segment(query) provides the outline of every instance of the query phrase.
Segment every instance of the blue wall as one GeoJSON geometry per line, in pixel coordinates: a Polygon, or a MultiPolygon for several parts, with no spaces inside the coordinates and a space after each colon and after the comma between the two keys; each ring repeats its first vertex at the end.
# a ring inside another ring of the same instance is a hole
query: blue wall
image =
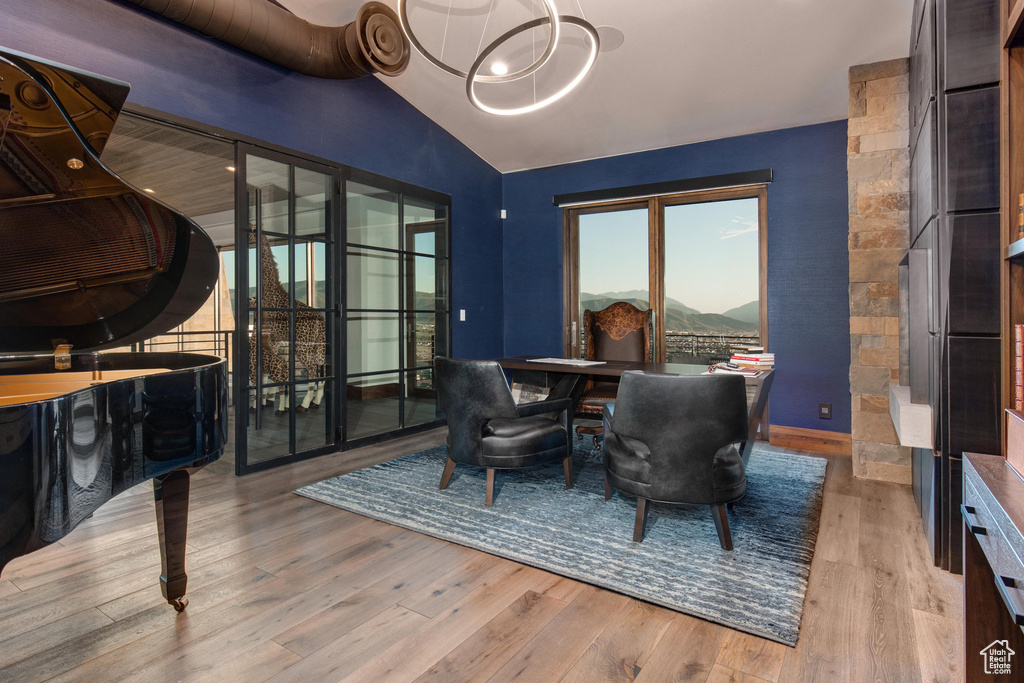
{"type": "Polygon", "coordinates": [[[777,374],[770,396],[771,424],[850,433],[851,411],[849,380],[850,350],[848,290],[848,211],[846,158],[847,132],[846,120],[707,142],[504,175],[503,206],[509,213],[504,225],[505,355],[527,354],[554,355],[562,354],[562,211],[552,204],[552,195],[769,168],[774,170],[774,182],[768,186],[768,312],[769,348],[776,354],[777,374]],[[833,420],[820,420],[817,416],[818,402],[832,402],[833,420]]]}
{"type": "Polygon", "coordinates": [[[498,211],[501,201],[501,174],[372,76],[349,81],[326,81],[288,72],[129,5],[107,0],[0,0],[0,45],[129,82],[132,88],[128,101],[452,195],[453,308],[467,309],[467,323],[452,322],[454,354],[465,357],[496,357],[502,353],[501,229],[498,211]]]}
{"type": "Polygon", "coordinates": [[[132,85],[131,102],[450,194],[452,198],[453,308],[467,310],[467,322],[452,322],[455,355],[480,358],[522,353],[557,354],[561,352],[561,211],[551,204],[551,195],[619,186],[767,168],[775,170],[775,180],[768,188],[769,233],[768,294],[770,344],[780,368],[772,393],[771,421],[775,424],[850,432],[846,157],[846,124],[842,121],[511,174],[504,177],[375,78],[330,82],[287,72],[135,8],[109,0],[0,0],[0,45],[127,81],[132,85]],[[833,420],[817,420],[817,402],[833,403],[833,420]],[[503,226],[496,214],[501,205],[510,212],[503,226]]]}

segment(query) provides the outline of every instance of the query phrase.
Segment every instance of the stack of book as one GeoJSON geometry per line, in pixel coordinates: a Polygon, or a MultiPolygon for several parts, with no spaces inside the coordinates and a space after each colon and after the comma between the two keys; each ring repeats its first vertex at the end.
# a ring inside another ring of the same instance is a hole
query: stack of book
{"type": "Polygon", "coordinates": [[[1019,411],[1024,410],[1024,325],[1018,324],[1014,324],[1014,330],[1015,334],[1014,345],[1014,409],[1019,411]]]}
{"type": "Polygon", "coordinates": [[[730,362],[745,368],[751,368],[763,370],[771,369],[775,365],[774,353],[753,352],[738,353],[734,352],[730,359],[730,362]]]}
{"type": "Polygon", "coordinates": [[[760,353],[764,353],[765,351],[764,347],[760,345],[746,344],[733,344],[729,346],[730,354],[741,354],[760,353]]]}
{"type": "Polygon", "coordinates": [[[748,367],[744,367],[731,362],[726,363],[721,362],[713,365],[709,366],[706,374],[735,374],[742,375],[746,377],[758,377],[765,371],[760,369],[748,367]]]}

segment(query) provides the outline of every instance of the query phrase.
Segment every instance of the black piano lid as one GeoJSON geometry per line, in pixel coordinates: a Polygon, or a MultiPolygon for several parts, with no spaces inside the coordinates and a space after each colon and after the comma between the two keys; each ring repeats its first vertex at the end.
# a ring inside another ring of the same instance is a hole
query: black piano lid
{"type": "Polygon", "coordinates": [[[120,179],[98,159],[128,93],[128,84],[0,48],[0,352],[50,353],[58,343],[70,343],[75,351],[125,345],[166,332],[191,317],[211,295],[219,273],[219,260],[214,245],[202,229],[190,219],[120,179]]]}

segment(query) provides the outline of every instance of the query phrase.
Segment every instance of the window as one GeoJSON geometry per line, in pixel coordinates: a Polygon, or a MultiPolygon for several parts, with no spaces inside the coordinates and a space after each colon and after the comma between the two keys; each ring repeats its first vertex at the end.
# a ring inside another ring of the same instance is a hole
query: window
{"type": "Polygon", "coordinates": [[[574,207],[565,210],[566,355],[584,357],[583,310],[601,310],[616,301],[628,301],[642,310],[654,309],[657,361],[707,364],[728,358],[730,344],[767,342],[765,255],[766,187],[749,186],[574,207]]]}

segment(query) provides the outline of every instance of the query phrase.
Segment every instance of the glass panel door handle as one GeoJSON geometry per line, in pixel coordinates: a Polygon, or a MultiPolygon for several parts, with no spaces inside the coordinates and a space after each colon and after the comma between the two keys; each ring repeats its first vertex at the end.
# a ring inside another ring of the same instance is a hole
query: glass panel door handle
{"type": "Polygon", "coordinates": [[[255,375],[256,379],[255,385],[256,397],[255,429],[259,432],[262,428],[263,388],[263,355],[262,316],[263,302],[262,291],[263,287],[262,276],[262,195],[261,189],[255,188],[252,193],[255,199],[255,243],[257,251],[256,265],[256,307],[254,313],[254,327],[251,338],[256,345],[255,361],[256,365],[255,375]]]}

